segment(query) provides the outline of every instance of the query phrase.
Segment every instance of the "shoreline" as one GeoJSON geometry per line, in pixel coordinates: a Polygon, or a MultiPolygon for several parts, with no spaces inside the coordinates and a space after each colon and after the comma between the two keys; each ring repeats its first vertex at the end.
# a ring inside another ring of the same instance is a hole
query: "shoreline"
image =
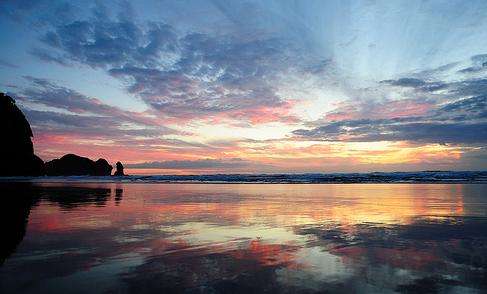
{"type": "Polygon", "coordinates": [[[428,171],[422,172],[395,172],[387,173],[383,172],[367,173],[346,173],[320,174],[316,173],[312,174],[217,174],[195,175],[139,175],[117,176],[52,176],[30,177],[0,177],[0,183],[9,182],[54,183],[155,183],[178,184],[483,184],[487,183],[487,171],[468,171],[456,172],[440,171],[436,172],[428,171]]]}
{"type": "Polygon", "coordinates": [[[269,185],[361,185],[368,184],[366,185],[383,184],[406,184],[415,185],[426,184],[430,185],[437,184],[487,184],[487,181],[395,181],[391,182],[381,181],[374,182],[370,181],[358,182],[310,182],[267,182],[257,181],[253,182],[249,181],[173,181],[135,181],[113,180],[97,180],[93,179],[91,180],[85,179],[81,180],[69,179],[61,179],[57,180],[53,179],[45,180],[20,179],[10,180],[6,180],[0,179],[0,184],[7,183],[21,183],[44,184],[97,184],[95,183],[106,184],[114,183],[121,184],[191,184],[220,185],[224,184],[243,185],[253,184],[264,185],[268,184],[269,185]]]}

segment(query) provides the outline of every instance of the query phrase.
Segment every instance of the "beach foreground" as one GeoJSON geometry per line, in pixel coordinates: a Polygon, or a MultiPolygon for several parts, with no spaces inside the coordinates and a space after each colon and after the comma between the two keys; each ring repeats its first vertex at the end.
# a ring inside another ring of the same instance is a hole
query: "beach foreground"
{"type": "Polygon", "coordinates": [[[0,293],[179,293],[275,293],[379,293],[383,292],[426,293],[438,292],[473,293],[487,291],[487,184],[181,184],[60,182],[56,183],[1,183],[5,233],[1,255],[0,293]]]}

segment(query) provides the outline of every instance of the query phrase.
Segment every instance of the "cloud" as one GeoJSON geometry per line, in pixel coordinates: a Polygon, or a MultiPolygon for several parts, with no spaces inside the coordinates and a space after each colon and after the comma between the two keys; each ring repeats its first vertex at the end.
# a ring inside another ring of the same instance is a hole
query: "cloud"
{"type": "Polygon", "coordinates": [[[32,0],[6,0],[1,2],[0,3],[0,14],[10,18],[16,21],[20,21],[27,14],[31,11],[38,5],[40,1],[32,0]]]}
{"type": "Polygon", "coordinates": [[[413,116],[379,119],[346,119],[329,123],[310,129],[300,129],[296,130],[292,133],[302,139],[313,139],[327,141],[367,142],[376,141],[406,141],[430,143],[474,144],[487,142],[487,96],[478,96],[449,103],[443,106],[430,115],[422,116],[413,116]]]}
{"type": "Polygon", "coordinates": [[[69,61],[60,56],[57,56],[48,50],[41,48],[33,48],[28,52],[32,55],[36,57],[40,60],[45,62],[57,64],[61,65],[66,66],[70,65],[69,61]]]}
{"type": "Polygon", "coordinates": [[[408,141],[428,143],[448,143],[459,144],[482,143],[487,142],[487,123],[470,123],[466,124],[426,122],[422,123],[398,123],[393,120],[363,120],[361,121],[343,121],[334,123],[308,130],[303,129],[295,130],[293,134],[306,139],[316,139],[326,141],[368,142],[383,141],[408,141]]]}
{"type": "MultiPolygon", "coordinates": [[[[103,155],[109,158],[117,157],[112,160],[131,159],[138,159],[157,160],[161,158],[186,158],[205,157],[212,153],[217,154],[223,150],[233,147],[220,142],[206,144],[195,141],[191,133],[178,131],[166,126],[166,121],[150,111],[138,112],[124,110],[115,106],[108,105],[99,99],[93,97],[89,97],[74,90],[60,85],[51,80],[25,76],[28,85],[19,88],[12,95],[17,99],[33,128],[36,147],[43,159],[49,159],[60,156],[67,152],[78,152],[82,155],[95,157],[103,155]]],[[[236,166],[240,163],[235,160],[227,163],[236,166]]]]}
{"type": "Polygon", "coordinates": [[[472,74],[483,72],[487,69],[487,54],[479,54],[481,55],[476,55],[471,57],[471,61],[472,65],[469,67],[462,69],[457,72],[461,73],[472,74]]]}
{"type": "Polygon", "coordinates": [[[463,121],[468,120],[483,119],[487,119],[487,95],[476,96],[476,97],[461,99],[447,104],[443,106],[438,110],[438,114],[444,117],[450,117],[450,119],[455,120],[463,121]]]}
{"type": "Polygon", "coordinates": [[[386,80],[382,82],[387,83],[388,83],[395,86],[410,87],[418,87],[422,86],[426,84],[426,82],[420,79],[414,78],[401,78],[397,80],[386,80]]]}
{"type": "Polygon", "coordinates": [[[395,118],[416,116],[423,115],[431,111],[435,107],[436,103],[435,99],[421,98],[407,98],[398,100],[384,99],[378,101],[370,99],[354,101],[348,101],[340,103],[336,109],[327,113],[324,120],[329,121],[336,121],[365,118],[372,119],[378,119],[395,118]]]}
{"type": "Polygon", "coordinates": [[[75,8],[74,5],[69,2],[60,1],[38,0],[2,0],[0,3],[0,16],[4,17],[15,22],[20,23],[25,22],[29,24],[35,29],[51,24],[55,25],[73,19],[74,15],[79,12],[79,8],[75,8]]]}
{"type": "Polygon", "coordinates": [[[237,158],[233,158],[229,159],[210,159],[188,160],[180,160],[162,161],[148,162],[133,164],[125,165],[129,168],[140,169],[178,169],[180,170],[191,169],[195,170],[200,169],[238,169],[247,168],[258,165],[262,165],[263,164],[237,158]]]}
{"type": "Polygon", "coordinates": [[[124,121],[116,118],[103,116],[85,116],[73,114],[68,114],[51,111],[41,111],[25,109],[25,113],[36,129],[45,134],[75,134],[79,137],[85,137],[95,139],[104,139],[117,141],[127,136],[132,137],[140,136],[147,137],[156,137],[165,134],[164,130],[148,128],[137,128],[129,129],[123,128],[124,121]]]}
{"type": "MultiPolygon", "coordinates": [[[[289,106],[288,100],[279,93],[279,88],[282,77],[293,72],[304,71],[319,60],[305,52],[303,45],[283,36],[263,33],[243,36],[238,33],[230,34],[211,34],[204,32],[181,32],[167,24],[159,22],[138,23],[129,18],[111,17],[99,8],[89,20],[78,20],[55,26],[41,37],[41,41],[47,48],[34,48],[30,53],[42,60],[67,65],[74,63],[85,64],[94,68],[101,68],[124,83],[128,92],[141,98],[153,109],[165,116],[188,119],[218,116],[232,119],[237,111],[242,120],[248,119],[258,124],[261,120],[252,120],[252,114],[247,117],[245,113],[256,108],[271,108],[279,112],[286,112],[289,106]]],[[[272,121],[280,120],[280,116],[271,116],[272,121]]],[[[289,114],[282,119],[289,120],[289,114]]]]}
{"type": "Polygon", "coordinates": [[[0,67],[16,68],[18,68],[18,66],[8,61],[1,59],[0,60],[0,67]]]}
{"type": "Polygon", "coordinates": [[[123,150],[119,154],[124,153],[123,149],[130,150],[136,149],[141,150],[141,154],[152,153],[150,149],[161,152],[162,145],[166,149],[177,148],[184,145],[188,149],[190,144],[182,140],[166,139],[165,136],[178,134],[178,132],[166,126],[166,122],[149,112],[137,112],[124,110],[115,106],[109,105],[96,98],[86,96],[74,90],[59,85],[49,80],[26,76],[27,86],[17,89],[16,93],[11,93],[18,101],[32,126],[37,147],[41,149],[40,153],[45,160],[66,152],[74,152],[81,147],[85,148],[84,153],[91,153],[103,146],[123,150]]]}
{"type": "Polygon", "coordinates": [[[46,79],[37,78],[29,76],[24,76],[25,79],[31,83],[30,86],[24,89],[17,94],[17,98],[21,101],[33,104],[37,104],[65,110],[76,114],[91,115],[95,114],[107,117],[115,121],[153,127],[162,125],[163,121],[157,118],[152,116],[148,113],[127,111],[104,103],[100,100],[96,98],[88,97],[76,91],[56,84],[46,79]]]}
{"type": "Polygon", "coordinates": [[[458,96],[464,97],[481,95],[485,95],[487,92],[487,78],[480,78],[478,79],[469,79],[464,81],[451,83],[449,86],[451,89],[452,87],[451,94],[458,96]]]}
{"type": "Polygon", "coordinates": [[[402,87],[407,88],[412,88],[421,91],[430,92],[434,92],[445,89],[448,85],[446,83],[440,82],[428,82],[421,79],[415,78],[400,78],[396,80],[387,80],[381,81],[381,83],[388,84],[394,86],[402,87]]]}
{"type": "Polygon", "coordinates": [[[355,142],[393,141],[407,141],[415,143],[446,143],[467,145],[487,142],[487,134],[485,130],[487,122],[487,79],[484,75],[473,76],[457,75],[455,79],[451,78],[451,74],[458,73],[458,68],[467,68],[473,66],[483,66],[487,59],[487,55],[483,54],[470,57],[468,61],[449,64],[432,70],[427,70],[396,79],[380,81],[376,86],[364,89],[360,92],[366,99],[350,99],[339,103],[335,109],[329,112],[321,119],[308,123],[309,129],[302,128],[294,131],[293,135],[302,140],[313,140],[355,142]],[[374,99],[373,95],[379,96],[374,99]]]}

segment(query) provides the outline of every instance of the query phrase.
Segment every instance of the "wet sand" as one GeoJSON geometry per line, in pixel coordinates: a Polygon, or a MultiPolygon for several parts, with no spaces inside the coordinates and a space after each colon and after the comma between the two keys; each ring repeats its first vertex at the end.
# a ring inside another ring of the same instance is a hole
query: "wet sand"
{"type": "Polygon", "coordinates": [[[487,292],[487,184],[185,184],[77,183],[1,183],[4,232],[0,273],[0,293],[7,293],[240,293],[386,293],[487,292]]]}

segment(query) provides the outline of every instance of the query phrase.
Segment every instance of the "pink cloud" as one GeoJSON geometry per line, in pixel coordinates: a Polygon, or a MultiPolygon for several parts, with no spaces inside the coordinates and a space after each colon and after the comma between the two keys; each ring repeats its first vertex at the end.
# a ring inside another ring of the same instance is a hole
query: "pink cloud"
{"type": "Polygon", "coordinates": [[[369,102],[368,103],[362,102],[358,103],[350,101],[351,102],[343,102],[338,104],[336,109],[326,114],[324,118],[328,121],[337,121],[359,119],[385,119],[396,118],[425,115],[435,107],[435,105],[432,101],[415,99],[404,99],[400,100],[391,100],[379,103],[369,102]]]}

